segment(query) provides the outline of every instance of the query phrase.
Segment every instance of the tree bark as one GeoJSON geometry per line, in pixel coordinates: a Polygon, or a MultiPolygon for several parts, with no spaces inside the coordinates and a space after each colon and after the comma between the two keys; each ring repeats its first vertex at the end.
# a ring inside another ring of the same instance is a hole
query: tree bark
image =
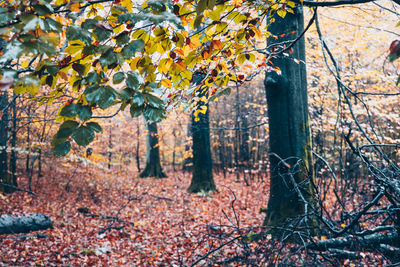
{"type": "MultiPolygon", "coordinates": [[[[7,92],[3,92],[5,93],[0,93],[0,118],[1,116],[0,123],[0,182],[12,185],[12,177],[9,173],[8,162],[8,158],[7,151],[9,135],[9,123],[8,100],[8,96],[7,92]]],[[[0,191],[10,193],[14,190],[8,187],[0,186],[0,191]]]]}
{"type": "MultiPolygon", "coordinates": [[[[210,145],[210,138],[209,115],[208,105],[202,101],[200,99],[197,105],[198,110],[202,106],[206,106],[207,110],[203,113],[199,111],[197,118],[193,112],[192,117],[192,129],[191,129],[193,140],[193,167],[192,180],[188,190],[189,193],[204,192],[209,192],[216,191],[215,183],[214,183],[212,171],[212,159],[210,145]]],[[[200,92],[199,97],[207,96],[208,92],[208,88],[201,88],[202,91],[200,92]]]]}
{"type": "Polygon", "coordinates": [[[31,214],[33,215],[15,217],[11,215],[4,215],[0,217],[0,234],[26,233],[33,231],[44,230],[52,227],[52,223],[49,217],[48,217],[43,214],[31,214]]]}
{"type": "Polygon", "coordinates": [[[182,170],[185,171],[191,171],[193,166],[193,158],[190,144],[192,140],[190,140],[192,135],[191,130],[191,124],[188,124],[187,130],[186,135],[187,133],[187,137],[185,143],[185,156],[182,163],[182,170]]]}
{"type": "Polygon", "coordinates": [[[146,161],[146,166],[142,173],[138,176],[143,177],[150,177],[163,178],[168,176],[163,172],[160,161],[159,145],[158,138],[157,124],[155,122],[153,123],[147,124],[147,128],[148,132],[147,134],[146,161]]]}
{"type": "Polygon", "coordinates": [[[12,111],[12,129],[11,134],[12,138],[11,141],[11,148],[12,148],[10,160],[10,165],[13,183],[14,186],[18,187],[16,170],[17,160],[16,150],[17,136],[17,100],[15,92],[13,94],[12,111]]]}
{"type": "Polygon", "coordinates": [[[136,150],[136,163],[137,169],[139,173],[141,172],[140,161],[140,121],[138,117],[137,119],[137,129],[136,133],[137,137],[136,150]]]}
{"type": "MultiPolygon", "coordinates": [[[[267,99],[269,123],[270,163],[270,193],[264,225],[271,226],[282,225],[286,221],[308,213],[313,201],[313,190],[309,179],[314,179],[312,163],[311,139],[309,121],[307,95],[307,84],[305,60],[305,45],[304,38],[300,38],[292,48],[293,52],[288,56],[280,54],[271,58],[271,67],[276,69],[266,73],[264,81],[267,99]]],[[[297,6],[294,14],[287,13],[284,19],[276,15],[272,17],[276,20],[269,27],[269,31],[274,35],[267,40],[269,46],[276,44],[273,49],[278,50],[283,49],[282,42],[288,44],[301,34],[304,28],[303,12],[301,7],[297,6]]]]}

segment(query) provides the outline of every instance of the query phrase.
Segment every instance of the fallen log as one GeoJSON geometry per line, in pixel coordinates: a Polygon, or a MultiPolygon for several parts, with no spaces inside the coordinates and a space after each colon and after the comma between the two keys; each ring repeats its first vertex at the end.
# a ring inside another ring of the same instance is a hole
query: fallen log
{"type": "Polygon", "coordinates": [[[19,216],[11,215],[7,214],[7,215],[0,216],[0,234],[24,233],[28,233],[31,231],[46,230],[44,229],[52,228],[52,223],[49,217],[43,214],[39,213],[40,214],[25,215],[19,216]]]}
{"type": "Polygon", "coordinates": [[[317,241],[317,242],[307,244],[306,248],[313,250],[321,251],[325,251],[331,249],[354,249],[355,247],[358,249],[364,249],[379,248],[379,245],[383,244],[388,245],[396,245],[399,241],[399,236],[397,232],[390,232],[388,233],[376,233],[360,237],[358,236],[350,236],[343,238],[335,238],[317,241]]]}

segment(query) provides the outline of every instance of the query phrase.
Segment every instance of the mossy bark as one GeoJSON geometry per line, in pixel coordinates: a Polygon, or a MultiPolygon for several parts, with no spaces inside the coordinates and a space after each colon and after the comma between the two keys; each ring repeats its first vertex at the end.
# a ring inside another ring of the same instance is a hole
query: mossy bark
{"type": "MultiPolygon", "coordinates": [[[[292,48],[293,52],[289,56],[279,55],[271,59],[272,67],[280,70],[267,72],[264,80],[268,107],[270,147],[270,195],[264,225],[271,226],[279,226],[300,218],[312,227],[314,220],[305,221],[303,215],[310,212],[314,193],[311,181],[314,177],[312,165],[312,148],[309,122],[307,92],[307,85],[305,59],[305,45],[304,38],[300,38],[292,48]]],[[[274,16],[275,20],[269,27],[269,31],[276,36],[268,38],[268,45],[276,44],[275,51],[283,48],[282,43],[289,43],[297,37],[304,29],[303,11],[301,7],[295,7],[295,14],[287,13],[284,19],[278,16],[274,16]]]]}
{"type": "Polygon", "coordinates": [[[148,130],[146,142],[146,166],[144,170],[140,173],[139,177],[150,177],[163,178],[168,176],[163,172],[160,161],[159,146],[158,138],[157,123],[151,123],[146,125],[148,130]]]}
{"type": "MultiPolygon", "coordinates": [[[[190,185],[187,191],[191,193],[202,192],[209,192],[216,191],[215,183],[214,183],[212,171],[212,161],[210,145],[210,139],[209,116],[208,105],[201,101],[199,101],[197,105],[197,109],[205,105],[207,108],[206,112],[202,113],[200,112],[197,117],[192,113],[192,129],[191,129],[193,140],[193,144],[192,148],[193,154],[193,159],[192,180],[190,185]]],[[[207,95],[207,89],[202,88],[204,90],[200,93],[200,97],[207,95]]]]}

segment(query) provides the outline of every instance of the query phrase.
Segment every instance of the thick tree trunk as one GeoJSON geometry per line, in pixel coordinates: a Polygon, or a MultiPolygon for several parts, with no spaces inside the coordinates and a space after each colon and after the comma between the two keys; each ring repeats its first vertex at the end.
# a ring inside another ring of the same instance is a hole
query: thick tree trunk
{"type": "Polygon", "coordinates": [[[12,135],[11,144],[11,148],[12,148],[10,160],[10,165],[13,183],[14,186],[18,187],[16,170],[17,158],[16,152],[17,134],[17,100],[15,97],[15,91],[13,94],[12,111],[12,126],[11,137],[12,135]]]}
{"type": "Polygon", "coordinates": [[[138,176],[143,177],[153,177],[160,178],[167,177],[165,173],[163,172],[160,161],[159,144],[158,140],[157,123],[152,123],[147,125],[148,133],[147,132],[146,162],[146,166],[142,173],[138,176]]]}
{"type": "MultiPolygon", "coordinates": [[[[192,129],[191,129],[193,140],[193,167],[192,180],[190,185],[187,191],[191,193],[202,192],[209,192],[216,191],[215,183],[214,183],[212,171],[212,159],[210,145],[210,137],[209,116],[208,105],[200,100],[197,104],[197,109],[205,105],[207,108],[205,113],[200,112],[197,117],[192,113],[192,129]]],[[[202,91],[199,96],[200,98],[207,95],[207,88],[201,88],[202,91]]]]}
{"type": "MultiPolygon", "coordinates": [[[[7,92],[1,93],[0,91],[0,182],[12,185],[12,177],[9,173],[8,164],[8,158],[7,151],[9,134],[9,122],[8,101],[8,97],[7,92]]],[[[0,186],[0,191],[7,192],[12,192],[11,187],[4,186],[0,186]]]]}
{"type": "Polygon", "coordinates": [[[0,217],[0,234],[26,233],[33,231],[44,230],[52,227],[52,223],[49,217],[48,217],[43,214],[33,214],[28,216],[20,216],[16,217],[11,215],[4,215],[0,217]]]}
{"type": "MultiPolygon", "coordinates": [[[[305,43],[303,37],[292,47],[293,51],[289,56],[279,55],[271,59],[273,68],[279,68],[278,72],[274,71],[267,72],[264,81],[268,105],[270,148],[270,194],[267,212],[264,224],[268,226],[282,225],[285,221],[290,220],[310,212],[313,196],[313,190],[309,179],[314,179],[312,164],[311,139],[309,121],[307,95],[307,85],[305,59],[305,43]]],[[[284,19],[274,15],[275,21],[269,26],[269,31],[277,37],[268,38],[268,45],[278,44],[274,49],[278,51],[282,48],[282,43],[289,43],[302,33],[304,27],[303,12],[301,7],[296,7],[295,14],[287,13],[284,19]]]]}

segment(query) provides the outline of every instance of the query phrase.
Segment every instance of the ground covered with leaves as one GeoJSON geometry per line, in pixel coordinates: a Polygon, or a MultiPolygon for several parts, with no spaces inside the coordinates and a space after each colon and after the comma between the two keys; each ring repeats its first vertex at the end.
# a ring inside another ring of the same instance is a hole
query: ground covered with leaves
{"type": "MultiPolygon", "coordinates": [[[[248,187],[242,182],[236,182],[233,176],[214,175],[219,193],[207,194],[190,194],[186,192],[191,177],[189,173],[169,171],[166,179],[141,178],[134,172],[123,172],[116,170],[109,172],[70,165],[46,170],[44,176],[33,180],[33,190],[39,197],[23,192],[16,192],[0,199],[0,214],[22,214],[43,213],[49,216],[53,222],[53,229],[27,234],[0,235],[0,262],[4,265],[35,265],[52,266],[56,265],[141,266],[159,265],[164,266],[189,266],[213,249],[219,246],[208,239],[211,230],[222,236],[221,226],[225,224],[226,228],[260,226],[264,215],[259,212],[261,207],[265,207],[267,202],[268,182],[253,180],[248,187]]],[[[215,255],[233,255],[236,247],[226,246],[215,255]]],[[[20,187],[26,188],[25,178],[21,176],[20,187]]]]}

